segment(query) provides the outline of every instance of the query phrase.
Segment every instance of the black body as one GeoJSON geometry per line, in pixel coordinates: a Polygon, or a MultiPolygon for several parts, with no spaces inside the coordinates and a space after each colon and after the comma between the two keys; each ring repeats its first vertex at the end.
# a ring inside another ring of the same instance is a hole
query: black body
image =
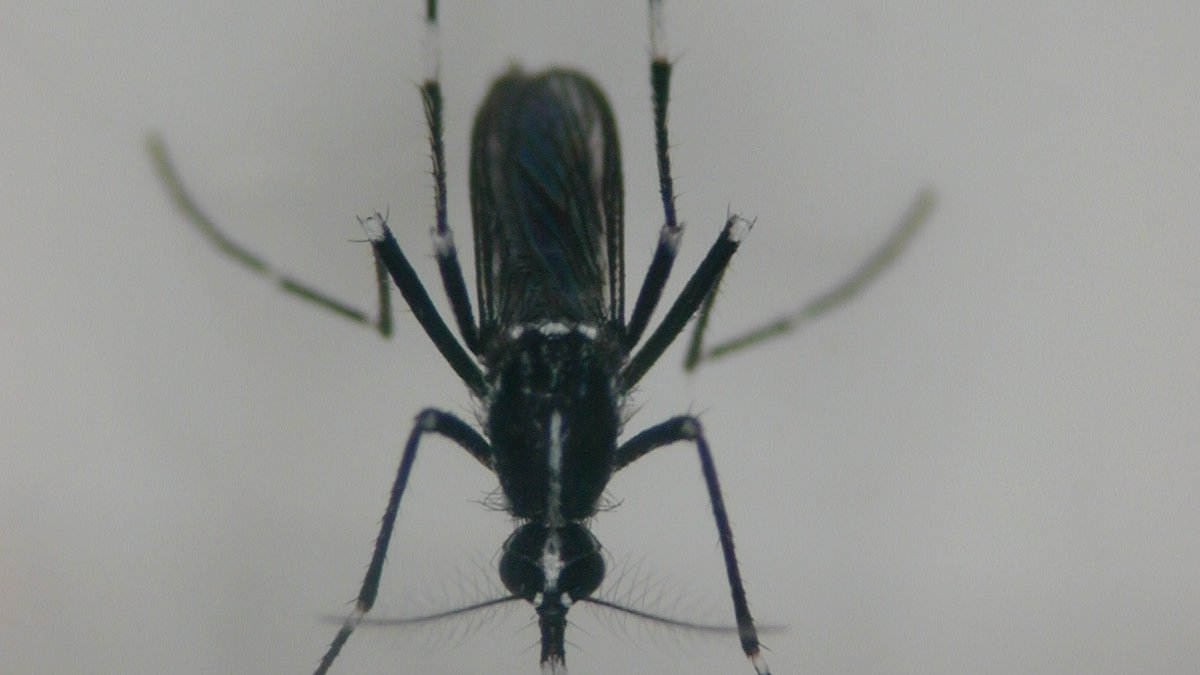
{"type": "Polygon", "coordinates": [[[586,527],[611,476],[650,451],[681,441],[694,443],[717,529],[741,646],[759,675],[767,674],[742,582],[713,457],[697,417],[686,415],[669,419],[619,442],[627,395],[696,315],[684,369],[791,332],[856,295],[898,257],[933,207],[933,195],[924,190],[887,240],[857,270],[794,311],[713,346],[702,344],[710,309],[724,270],[752,223],[729,215],[718,237],[656,328],[643,339],[670,274],[683,233],[675,211],[666,120],[672,68],[662,39],[662,0],[649,0],[652,102],[659,191],[664,219],[654,255],[631,311],[625,314],[622,172],[614,116],[602,92],[587,76],[556,69],[532,77],[514,69],[497,80],[479,110],[473,132],[470,174],[478,311],[475,315],[448,221],[436,0],[425,0],[429,67],[420,89],[429,128],[435,202],[434,247],[442,284],[448,298],[457,334],[446,323],[379,213],[363,222],[374,250],[378,303],[376,316],[281,271],[225,234],[189,194],[172,165],[161,139],[150,137],[149,150],[157,172],[178,208],[204,237],[243,268],[276,282],[285,293],[389,336],[393,328],[390,291],[393,281],[414,317],[459,378],[479,400],[484,413],[482,433],[452,414],[431,408],[419,413],[405,444],[376,542],[356,603],[321,660],[316,673],[326,673],[359,623],[410,623],[436,619],[506,602],[526,600],[536,608],[542,635],[542,673],[564,674],[566,618],[573,603],[589,602],[666,624],[713,630],[591,598],[606,574],[600,544],[586,527]],[[375,602],[398,511],[422,438],[431,432],[455,442],[498,477],[506,507],[519,524],[504,544],[498,572],[511,595],[431,616],[395,621],[364,618],[375,602]]]}
{"type": "Polygon", "coordinates": [[[568,609],[576,602],[588,601],[606,574],[600,545],[586,527],[612,474],[653,449],[683,440],[695,441],[718,528],[742,645],[759,673],[766,673],[733,550],[733,541],[713,463],[697,418],[676,417],[618,444],[627,393],[666,349],[713,290],[751,223],[732,215],[695,274],[642,348],[632,353],[659,299],[677,251],[682,228],[675,222],[665,125],[669,63],[655,59],[652,67],[661,192],[666,217],[657,250],[628,324],[624,315],[623,192],[619,145],[613,114],[602,92],[588,77],[574,71],[554,70],[532,76],[513,70],[497,80],[478,112],[472,137],[471,192],[479,315],[477,325],[445,213],[440,86],[428,80],[422,88],[430,128],[436,191],[435,252],[463,343],[445,325],[381,216],[364,221],[381,268],[386,270],[439,350],[481,401],[484,412],[482,435],[448,412],[422,411],[407,443],[355,613],[349,617],[317,670],[324,673],[374,601],[396,514],[421,437],[430,431],[451,438],[497,475],[508,511],[521,523],[505,543],[498,569],[511,598],[530,601],[539,616],[543,673],[565,673],[565,634],[568,609]]]}
{"type": "Polygon", "coordinates": [[[472,137],[471,198],[474,223],[482,356],[487,374],[486,433],[492,444],[495,470],[511,511],[516,517],[561,523],[590,517],[612,472],[623,394],[616,377],[624,357],[611,329],[620,325],[621,288],[622,192],[619,149],[612,115],[599,89],[583,75],[554,70],[533,78],[514,72],[497,81],[479,111],[472,137]],[[559,449],[559,468],[552,472],[548,463],[554,441],[559,449]]]}
{"type": "Polygon", "coordinates": [[[480,108],[472,135],[471,198],[474,227],[482,357],[486,371],[485,433],[492,447],[492,463],[511,514],[525,521],[506,542],[500,564],[501,580],[512,594],[535,604],[542,633],[542,662],[551,665],[562,662],[567,611],[572,603],[588,597],[602,581],[605,569],[599,543],[579,521],[591,517],[614,470],[624,391],[618,375],[625,360],[620,341],[623,328],[622,184],[619,146],[612,114],[599,88],[582,74],[555,70],[531,78],[515,71],[499,79],[480,108]]]}
{"type": "Polygon", "coordinates": [[[448,222],[436,0],[425,0],[429,69],[420,88],[430,135],[436,223],[432,233],[441,280],[451,306],[458,336],[444,321],[380,214],[361,221],[371,238],[379,302],[376,317],[275,268],[221,231],[188,193],[170,161],[161,138],[149,138],[149,150],[157,172],[182,214],[220,251],[248,270],[274,281],[286,293],[389,336],[392,330],[391,282],[447,363],[480,401],[484,412],[482,433],[452,414],[431,408],[420,412],[406,441],[372,555],[356,604],[320,661],[316,674],[326,673],[359,623],[416,623],[518,600],[530,601],[540,618],[542,674],[564,674],[567,612],[574,603],[588,602],[670,625],[714,629],[632,609],[591,596],[606,574],[600,544],[586,527],[612,475],[653,450],[684,440],[694,443],[717,529],[741,646],[759,675],[768,675],[741,578],[713,456],[696,416],[673,417],[619,442],[627,395],[696,315],[684,363],[685,370],[794,331],[858,294],[900,255],[931,211],[935,197],[925,189],[884,243],[851,274],[791,312],[713,346],[702,344],[710,309],[724,270],[752,223],[729,215],[718,237],[654,331],[641,341],[667,282],[683,234],[675,210],[666,119],[672,68],[662,42],[662,0],[649,0],[652,98],[660,199],[664,216],[657,247],[634,306],[625,318],[623,195],[620,153],[613,113],[600,89],[585,75],[560,69],[529,77],[514,69],[497,80],[479,110],[473,131],[470,175],[478,308],[476,319],[448,222]],[[422,438],[430,432],[452,440],[497,476],[507,509],[519,523],[504,545],[498,572],[510,595],[435,615],[404,620],[365,619],[375,601],[399,508],[422,438]]]}

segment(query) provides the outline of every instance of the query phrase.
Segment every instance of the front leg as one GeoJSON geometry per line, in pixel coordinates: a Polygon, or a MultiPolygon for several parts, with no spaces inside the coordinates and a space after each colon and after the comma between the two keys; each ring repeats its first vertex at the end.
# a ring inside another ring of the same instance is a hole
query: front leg
{"type": "Polygon", "coordinates": [[[400,502],[408,481],[421,437],[427,433],[436,433],[452,440],[489,468],[493,467],[492,449],[486,440],[466,423],[451,414],[432,409],[426,409],[417,416],[415,425],[407,441],[385,511],[370,563],[360,589],[354,610],[349,614],[321,660],[315,674],[320,675],[326,673],[354,630],[371,608],[376,598],[384,564],[400,502]]]}
{"type": "Polygon", "coordinates": [[[732,532],[722,496],[713,458],[698,418],[691,416],[678,416],[650,428],[634,436],[617,449],[615,470],[619,470],[655,449],[680,441],[693,441],[696,445],[703,475],[717,527],[733,602],[740,641],[744,652],[750,660],[759,675],[769,675],[769,668],[762,655],[756,629],[749,608],[736,557],[732,532]]]}

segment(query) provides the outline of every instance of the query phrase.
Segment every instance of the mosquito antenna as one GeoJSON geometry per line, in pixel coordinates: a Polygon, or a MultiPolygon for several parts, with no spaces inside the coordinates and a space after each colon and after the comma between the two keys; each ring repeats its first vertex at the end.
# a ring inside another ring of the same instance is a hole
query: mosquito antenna
{"type": "MultiPolygon", "coordinates": [[[[359,626],[414,626],[425,625],[466,615],[481,610],[497,607],[513,601],[521,600],[520,596],[510,595],[502,597],[491,599],[440,612],[410,617],[363,617],[359,622],[359,626]]],[[[321,618],[328,623],[340,623],[342,618],[331,615],[327,615],[321,618]]]]}

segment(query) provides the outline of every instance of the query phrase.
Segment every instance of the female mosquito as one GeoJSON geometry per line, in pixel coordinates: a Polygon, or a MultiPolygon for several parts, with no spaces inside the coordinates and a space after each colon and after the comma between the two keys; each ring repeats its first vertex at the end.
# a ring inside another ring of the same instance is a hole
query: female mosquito
{"type": "Polygon", "coordinates": [[[246,267],[275,279],[284,290],[389,335],[392,328],[388,276],[438,350],[485,411],[479,431],[451,413],[431,408],[420,411],[405,445],[367,571],[355,604],[315,670],[325,674],[375,601],[398,510],[422,438],[438,434],[459,445],[497,477],[507,509],[519,524],[502,546],[498,573],[509,595],[461,611],[518,600],[531,603],[539,620],[542,673],[566,673],[564,642],[569,608],[582,601],[613,606],[592,596],[606,575],[600,544],[587,526],[612,475],[655,449],[685,440],[695,445],[718,533],[741,647],[759,675],[768,673],[743,584],[713,456],[698,417],[681,414],[619,441],[629,394],[694,316],[698,316],[685,361],[687,368],[781,334],[847,300],[878,275],[908,243],[931,207],[932,195],[923,192],[885,243],[852,275],[794,312],[707,350],[702,342],[712,301],[725,269],[753,223],[737,215],[728,216],[715,242],[656,328],[642,341],[675,260],[683,229],[676,216],[668,147],[667,110],[672,67],[664,47],[662,1],[650,0],[651,86],[660,196],[665,217],[654,256],[628,319],[625,310],[622,168],[614,115],[601,89],[588,77],[572,70],[503,74],[492,86],[477,114],[471,139],[470,194],[473,215],[476,317],[447,218],[437,0],[427,0],[425,18],[429,64],[420,90],[429,129],[435,202],[434,251],[459,335],[448,327],[380,214],[361,219],[374,253],[379,302],[376,318],[273,269],[266,262],[231,240],[204,214],[185,190],[160,140],[151,137],[149,149],[160,176],[186,218],[220,249],[246,267]]]}

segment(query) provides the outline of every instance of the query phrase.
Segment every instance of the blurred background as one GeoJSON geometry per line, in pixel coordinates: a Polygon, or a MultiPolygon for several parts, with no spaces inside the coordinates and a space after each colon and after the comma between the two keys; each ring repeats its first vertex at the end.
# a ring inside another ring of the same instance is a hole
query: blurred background
{"type": "MultiPolygon", "coordinates": [[[[1200,256],[1196,158],[1200,155],[1200,8],[1186,3],[1067,2],[1011,5],[668,2],[669,50],[678,57],[671,119],[679,208],[690,229],[667,297],[673,297],[718,231],[728,207],[759,219],[724,284],[711,332],[715,339],[795,305],[841,278],[879,243],[922,185],[936,188],[940,205],[907,254],[866,295],[802,333],[684,375],[677,346],[640,385],[627,434],[685,410],[702,414],[720,470],[752,606],[759,621],[788,628],[765,638],[775,673],[1192,673],[1200,659],[1200,416],[1196,415],[1200,330],[1194,306],[1200,256]]],[[[143,147],[147,131],[161,131],[195,197],[237,239],[285,270],[367,308],[374,301],[370,256],[354,217],[389,208],[395,232],[444,309],[428,238],[433,202],[420,100],[422,3],[134,2],[111,5],[9,0],[0,32],[0,383],[0,671],[15,673],[303,673],[311,671],[357,590],[412,415],[431,404],[471,417],[476,406],[405,310],[391,342],[284,295],[219,255],[182,220],[156,181],[143,147]]],[[[645,3],[446,2],[442,15],[450,219],[468,253],[467,133],[489,81],[513,63],[579,67],[603,84],[618,116],[625,159],[629,287],[638,288],[661,222],[653,163],[645,3]]],[[[694,452],[683,446],[649,456],[615,478],[594,530],[625,575],[627,598],[703,621],[732,622],[717,541],[694,452]]],[[[460,449],[436,440],[421,454],[399,521],[377,611],[389,615],[438,610],[486,594],[509,519],[480,505],[496,482],[460,449]]],[[[532,610],[523,605],[499,616],[415,631],[363,630],[352,638],[335,672],[534,673],[538,656],[532,610]]],[[[750,672],[734,638],[679,635],[575,610],[568,657],[572,673],[750,672]]]]}

